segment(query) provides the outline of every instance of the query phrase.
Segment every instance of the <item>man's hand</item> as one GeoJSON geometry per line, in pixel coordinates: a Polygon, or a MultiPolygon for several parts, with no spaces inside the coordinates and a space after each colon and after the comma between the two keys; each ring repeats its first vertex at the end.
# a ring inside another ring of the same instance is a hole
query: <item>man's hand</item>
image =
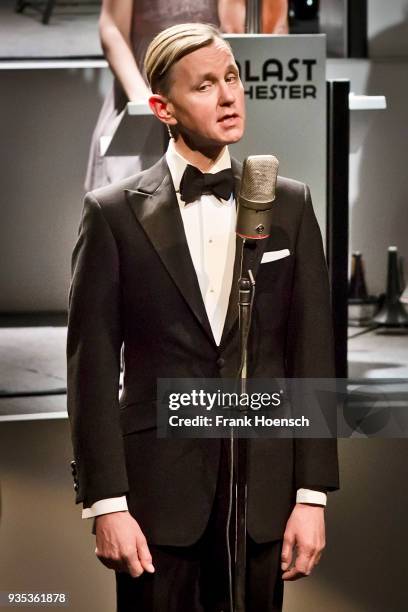
{"type": "Polygon", "coordinates": [[[281,559],[282,560],[281,567],[284,572],[282,576],[283,580],[296,580],[310,574],[314,566],[318,564],[323,550],[325,546],[325,536],[324,507],[309,504],[297,503],[292,512],[287,523],[284,535],[281,559]],[[296,558],[292,567],[293,550],[296,546],[296,558]]]}
{"type": "Polygon", "coordinates": [[[147,543],[146,539],[139,525],[129,513],[120,511],[96,516],[95,531],[96,529],[96,546],[95,553],[98,558],[106,567],[121,572],[127,572],[133,577],[139,577],[145,570],[151,573],[155,571],[152,562],[152,558],[147,543]]]}

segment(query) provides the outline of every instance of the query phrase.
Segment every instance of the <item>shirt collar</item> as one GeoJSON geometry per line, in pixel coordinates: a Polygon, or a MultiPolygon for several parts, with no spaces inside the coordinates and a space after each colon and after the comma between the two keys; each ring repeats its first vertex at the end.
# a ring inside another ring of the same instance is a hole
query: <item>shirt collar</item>
{"type": "MultiPolygon", "coordinates": [[[[179,192],[180,183],[186,167],[190,163],[182,156],[177,152],[174,144],[174,140],[170,139],[166,153],[166,159],[176,192],[179,192]]],[[[221,156],[208,172],[211,173],[215,173],[226,169],[231,168],[231,160],[228,148],[226,145],[221,156]]]]}

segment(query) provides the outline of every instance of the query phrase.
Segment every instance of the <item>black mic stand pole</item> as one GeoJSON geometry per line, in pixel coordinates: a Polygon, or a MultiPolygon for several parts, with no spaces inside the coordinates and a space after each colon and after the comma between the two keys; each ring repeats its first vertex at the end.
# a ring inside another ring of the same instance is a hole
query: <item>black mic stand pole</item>
{"type": "MultiPolygon", "coordinates": [[[[247,438],[233,438],[233,445],[235,446],[234,459],[235,485],[235,510],[236,514],[235,531],[234,595],[234,612],[245,612],[246,576],[246,543],[247,521],[247,438]]],[[[248,340],[255,283],[251,270],[244,266],[245,259],[244,254],[247,247],[245,239],[242,246],[241,275],[238,283],[239,289],[239,303],[240,362],[239,377],[241,394],[246,393],[247,387],[248,340]]],[[[247,409],[240,406],[239,411],[244,417],[247,413],[247,409]]]]}

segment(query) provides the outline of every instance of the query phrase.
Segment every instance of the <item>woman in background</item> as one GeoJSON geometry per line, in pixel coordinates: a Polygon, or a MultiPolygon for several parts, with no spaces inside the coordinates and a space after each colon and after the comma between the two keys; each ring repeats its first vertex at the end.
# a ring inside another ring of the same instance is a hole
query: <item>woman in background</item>
{"type": "MultiPolygon", "coordinates": [[[[157,33],[166,28],[177,23],[195,22],[212,23],[227,33],[243,33],[245,29],[245,0],[102,0],[99,28],[101,43],[105,56],[114,75],[114,83],[103,104],[92,138],[85,187],[88,191],[134,174],[143,169],[143,156],[117,156],[101,157],[100,152],[100,137],[111,135],[115,128],[117,118],[128,101],[137,102],[146,102],[150,94],[143,71],[144,58],[148,45],[157,33]]],[[[264,0],[262,7],[262,32],[283,34],[288,32],[287,17],[288,9],[287,0],[264,0]]]]}

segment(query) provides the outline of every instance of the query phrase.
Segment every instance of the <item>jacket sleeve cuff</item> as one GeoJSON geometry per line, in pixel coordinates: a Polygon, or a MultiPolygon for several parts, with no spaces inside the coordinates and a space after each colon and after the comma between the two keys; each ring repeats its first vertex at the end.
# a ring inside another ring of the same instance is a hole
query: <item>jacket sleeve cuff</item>
{"type": "Polygon", "coordinates": [[[91,507],[83,509],[82,514],[83,519],[93,518],[100,515],[115,512],[124,511],[128,511],[126,496],[122,496],[118,497],[110,498],[99,500],[94,503],[91,507]]]}
{"type": "Polygon", "coordinates": [[[296,503],[305,503],[316,504],[326,506],[327,502],[327,495],[322,492],[310,489],[301,488],[297,490],[296,503]]]}

